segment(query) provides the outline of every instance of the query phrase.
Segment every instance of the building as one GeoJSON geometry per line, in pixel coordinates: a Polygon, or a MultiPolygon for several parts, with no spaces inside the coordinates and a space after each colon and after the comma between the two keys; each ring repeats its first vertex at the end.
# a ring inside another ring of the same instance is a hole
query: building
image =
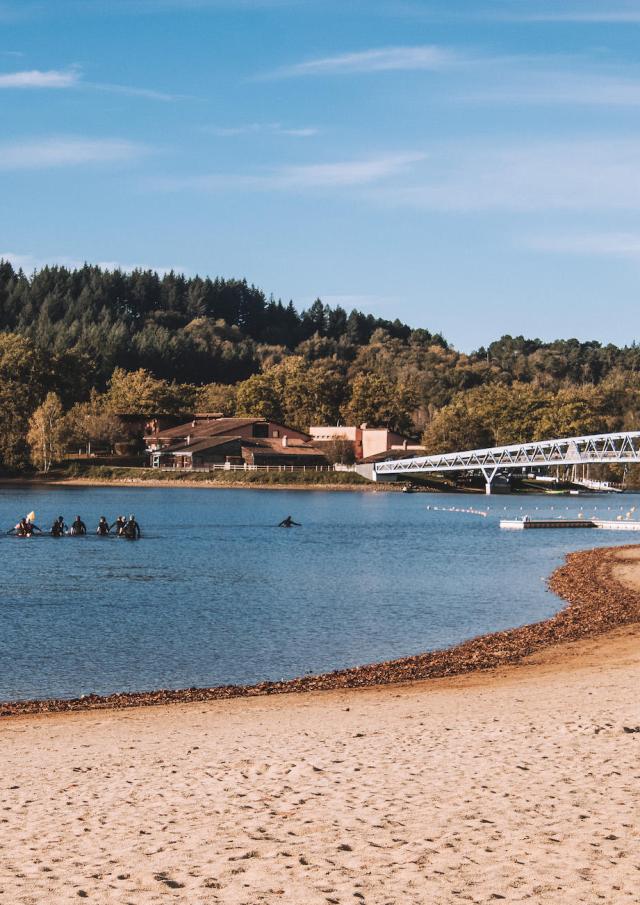
{"type": "Polygon", "coordinates": [[[298,467],[327,466],[328,461],[323,451],[311,443],[295,439],[291,440],[286,436],[280,439],[257,440],[253,442],[246,441],[241,444],[243,461],[249,465],[264,466],[294,465],[298,467]]]}
{"type": "Polygon", "coordinates": [[[353,444],[355,458],[359,461],[366,460],[391,451],[419,453],[423,449],[415,439],[386,428],[371,428],[365,423],[358,427],[350,426],[310,426],[309,433],[312,441],[320,446],[328,444],[338,440],[345,440],[353,444]]]}
{"type": "Polygon", "coordinates": [[[223,417],[214,414],[195,416],[190,420],[182,424],[164,429],[159,428],[152,422],[144,438],[146,449],[149,453],[180,443],[187,445],[214,437],[222,436],[239,437],[243,439],[275,439],[280,440],[285,437],[290,441],[299,440],[307,442],[311,439],[309,435],[290,427],[263,418],[223,417]]]}
{"type": "Polygon", "coordinates": [[[222,436],[199,440],[193,443],[185,443],[179,442],[150,453],[150,466],[157,468],[196,469],[218,464],[223,465],[227,462],[243,463],[241,441],[239,437],[222,436]]]}
{"type": "Polygon", "coordinates": [[[288,426],[258,418],[234,418],[212,417],[194,419],[189,422],[163,431],[155,430],[145,437],[150,466],[158,468],[195,469],[217,466],[287,466],[304,467],[323,466],[328,464],[325,454],[311,442],[309,435],[288,426]]]}

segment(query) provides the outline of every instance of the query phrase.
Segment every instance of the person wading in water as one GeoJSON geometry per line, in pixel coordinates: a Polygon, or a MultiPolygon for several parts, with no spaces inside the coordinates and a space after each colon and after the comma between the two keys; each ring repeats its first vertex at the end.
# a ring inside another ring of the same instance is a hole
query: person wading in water
{"type": "Polygon", "coordinates": [[[41,529],[27,518],[23,518],[11,529],[6,534],[13,534],[19,537],[31,537],[35,531],[42,533],[41,529]]]}
{"type": "Polygon", "coordinates": [[[74,521],[71,526],[70,533],[75,536],[86,535],[87,531],[85,523],[81,519],[80,515],[77,515],[74,521]]]}
{"type": "Polygon", "coordinates": [[[124,530],[126,523],[125,517],[121,515],[117,517],[116,521],[110,526],[110,530],[113,530],[115,528],[117,536],[123,536],[124,530]]]}
{"type": "Polygon", "coordinates": [[[134,515],[131,515],[123,530],[123,534],[125,538],[135,540],[140,539],[141,535],[140,527],[136,520],[134,515]]]}

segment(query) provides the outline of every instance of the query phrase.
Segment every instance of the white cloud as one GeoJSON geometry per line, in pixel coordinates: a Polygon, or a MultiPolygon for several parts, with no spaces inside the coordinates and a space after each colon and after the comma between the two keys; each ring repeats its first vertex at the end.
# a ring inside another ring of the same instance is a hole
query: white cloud
{"type": "Polygon", "coordinates": [[[139,87],[108,83],[85,81],[78,66],[63,70],[28,70],[5,73],[0,73],[0,89],[86,89],[146,98],[151,100],[172,101],[179,99],[184,96],[139,87]]]}
{"type": "Polygon", "coordinates": [[[543,70],[531,67],[530,71],[513,69],[503,74],[503,78],[485,86],[477,86],[460,92],[457,98],[469,101],[527,104],[592,106],[640,106],[640,79],[585,71],[543,70]]]}
{"type": "Polygon", "coordinates": [[[542,22],[597,24],[640,24],[640,10],[635,6],[601,7],[588,9],[576,7],[567,9],[550,8],[536,12],[507,15],[501,18],[533,23],[542,22]]]}
{"type": "Polygon", "coordinates": [[[445,70],[458,77],[438,86],[441,99],[467,102],[591,106],[640,106],[640,74],[635,66],[623,65],[618,61],[607,62],[600,59],[595,63],[585,56],[549,55],[512,55],[464,54],[448,49],[428,46],[384,48],[312,60],[276,70],[262,78],[350,74],[405,70],[445,70]]]}
{"type": "Polygon", "coordinates": [[[97,163],[116,163],[128,161],[142,156],[149,150],[142,145],[120,139],[91,139],[79,137],[48,137],[40,139],[30,139],[25,141],[0,143],[0,170],[32,170],[97,163]]]}
{"type": "Polygon", "coordinates": [[[219,9],[235,11],[249,11],[283,7],[297,5],[301,0],[66,0],[83,12],[92,7],[106,13],[149,13],[155,15],[159,12],[176,10],[180,12],[196,11],[204,9],[219,9]]]}
{"type": "Polygon", "coordinates": [[[410,165],[424,159],[424,153],[412,153],[393,154],[365,159],[329,163],[311,164],[285,167],[271,176],[271,186],[278,188],[290,189],[301,188],[321,188],[363,185],[380,181],[406,170],[410,165]]]}
{"type": "Polygon", "coordinates": [[[250,123],[233,127],[210,127],[204,130],[219,137],[233,137],[245,135],[264,133],[293,137],[311,137],[317,135],[319,131],[317,128],[309,127],[292,128],[286,127],[279,123],[250,123]]]}
{"type": "MultiPolygon", "coordinates": [[[[81,268],[87,263],[86,259],[65,255],[55,255],[39,256],[29,253],[25,254],[8,251],[0,252],[0,261],[8,261],[16,270],[21,269],[28,274],[48,266],[61,266],[72,270],[81,268]]],[[[161,276],[173,272],[183,274],[189,273],[184,267],[162,267],[139,264],[133,265],[111,260],[95,262],[95,265],[104,270],[130,272],[137,270],[149,270],[157,272],[161,276]]],[[[92,266],[94,262],[89,262],[92,266]]]]}
{"type": "Polygon", "coordinates": [[[263,173],[242,174],[234,173],[227,174],[216,173],[193,177],[155,181],[152,187],[172,191],[186,189],[197,189],[205,191],[223,191],[233,189],[263,191],[298,191],[365,186],[379,182],[399,174],[406,170],[413,164],[424,159],[424,153],[404,152],[346,161],[288,166],[282,167],[263,173]]]}
{"type": "Polygon", "coordinates": [[[436,71],[460,62],[458,57],[448,49],[432,45],[398,46],[371,49],[309,60],[277,69],[265,77],[282,78],[303,76],[332,75],[397,71],[424,70],[436,71]]]}
{"type": "Polygon", "coordinates": [[[0,73],[0,89],[17,88],[69,88],[78,84],[79,75],[76,70],[28,70],[9,73],[0,73]]]}
{"type": "Polygon", "coordinates": [[[82,81],[78,83],[78,87],[91,89],[103,92],[150,99],[159,101],[170,102],[186,98],[186,95],[173,94],[150,89],[136,87],[109,83],[99,83],[82,81]]]}
{"type": "Polygon", "coordinates": [[[524,240],[525,247],[535,250],[552,253],[571,254],[582,256],[597,256],[624,259],[640,260],[640,233],[610,232],[608,233],[585,233],[554,235],[550,234],[532,236],[524,240]]]}
{"type": "Polygon", "coordinates": [[[640,205],[640,140],[582,141],[554,141],[550,140],[498,146],[457,143],[431,147],[428,159],[418,178],[401,187],[378,187],[370,190],[370,197],[387,203],[447,212],[580,210],[637,209],[640,205]]]}
{"type": "Polygon", "coordinates": [[[479,140],[434,144],[408,152],[389,153],[347,160],[290,165],[264,171],[215,173],[152,181],[150,188],[167,191],[196,190],[207,192],[244,191],[301,192],[347,190],[360,201],[386,206],[413,208],[443,213],[508,212],[596,211],[637,210],[640,206],[640,138],[623,140],[548,140],[497,143],[479,140]]]}

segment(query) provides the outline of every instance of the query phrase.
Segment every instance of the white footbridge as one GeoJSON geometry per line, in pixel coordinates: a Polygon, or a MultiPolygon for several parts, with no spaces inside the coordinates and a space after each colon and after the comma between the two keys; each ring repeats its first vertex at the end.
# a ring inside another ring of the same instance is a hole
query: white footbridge
{"type": "Polygon", "coordinates": [[[640,463],[640,431],[628,431],[549,440],[436,455],[398,459],[376,463],[373,476],[375,480],[392,480],[394,475],[400,477],[423,473],[480,472],[484,475],[486,493],[491,493],[491,486],[497,474],[512,471],[525,471],[542,467],[621,463],[625,464],[640,463]]]}

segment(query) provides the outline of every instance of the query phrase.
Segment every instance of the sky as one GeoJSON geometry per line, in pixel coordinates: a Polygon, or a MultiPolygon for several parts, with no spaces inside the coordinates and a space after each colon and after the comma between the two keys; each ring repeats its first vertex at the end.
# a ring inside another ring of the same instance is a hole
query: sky
{"type": "Polygon", "coordinates": [[[541,338],[574,337],[626,344],[640,339],[637,314],[640,283],[640,0],[148,0],[0,0],[0,256],[29,272],[50,263],[152,268],[242,278],[302,309],[316,298],[443,333],[455,346],[469,352],[507,333],[541,338]]]}

